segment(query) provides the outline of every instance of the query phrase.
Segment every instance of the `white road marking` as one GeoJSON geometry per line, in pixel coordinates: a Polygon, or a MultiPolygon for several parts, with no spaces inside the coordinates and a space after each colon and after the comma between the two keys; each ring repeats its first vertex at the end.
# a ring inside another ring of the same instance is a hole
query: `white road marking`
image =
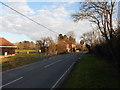
{"type": "Polygon", "coordinates": [[[72,67],[75,63],[74,61],[72,64],[63,74],[52,87],[51,90],[54,88],[55,88],[55,87],[59,82],[65,75],[72,67]]]}
{"type": "Polygon", "coordinates": [[[63,60],[59,60],[57,61],[52,63],[45,66],[43,67],[46,68],[58,62],[62,61],[63,60]]]}
{"type": "Polygon", "coordinates": [[[36,62],[28,64],[21,66],[8,70],[7,70],[1,73],[5,73],[15,70],[27,67],[27,66],[31,66],[35,64],[39,63],[43,61],[47,61],[49,58],[45,59],[44,59],[41,61],[36,62]]]}
{"type": "Polygon", "coordinates": [[[8,83],[1,86],[0,87],[1,88],[13,83],[23,78],[24,77],[20,77],[20,78],[14,80],[8,83]]]}

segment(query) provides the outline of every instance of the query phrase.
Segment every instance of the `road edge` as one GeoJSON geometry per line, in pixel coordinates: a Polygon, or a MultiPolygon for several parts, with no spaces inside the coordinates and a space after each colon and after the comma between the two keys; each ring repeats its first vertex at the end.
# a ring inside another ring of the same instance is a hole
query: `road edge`
{"type": "Polygon", "coordinates": [[[52,87],[51,90],[59,88],[61,88],[61,87],[64,83],[66,79],[67,79],[74,67],[78,61],[79,60],[80,60],[83,55],[87,53],[88,52],[82,52],[82,55],[74,62],[70,65],[70,66],[63,74],[58,80],[52,87]]]}

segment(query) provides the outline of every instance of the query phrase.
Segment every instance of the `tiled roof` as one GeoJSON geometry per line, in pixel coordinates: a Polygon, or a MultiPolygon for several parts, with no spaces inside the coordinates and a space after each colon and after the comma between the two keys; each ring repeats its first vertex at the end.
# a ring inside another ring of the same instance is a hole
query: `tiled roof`
{"type": "Polygon", "coordinates": [[[16,46],[4,38],[0,38],[0,46],[16,46]]]}
{"type": "Polygon", "coordinates": [[[64,41],[63,39],[63,43],[68,44],[73,44],[69,41],[64,41]]]}

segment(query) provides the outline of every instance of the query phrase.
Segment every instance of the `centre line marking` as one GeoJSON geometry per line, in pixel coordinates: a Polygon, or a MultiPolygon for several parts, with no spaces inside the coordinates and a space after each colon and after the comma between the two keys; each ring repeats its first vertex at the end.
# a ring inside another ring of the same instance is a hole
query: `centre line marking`
{"type": "Polygon", "coordinates": [[[56,63],[62,61],[60,60],[57,61],[52,63],[45,66],[43,67],[46,68],[56,63]]]}
{"type": "Polygon", "coordinates": [[[1,88],[13,83],[23,78],[24,77],[20,77],[20,78],[14,80],[8,83],[1,86],[0,87],[1,88]]]}

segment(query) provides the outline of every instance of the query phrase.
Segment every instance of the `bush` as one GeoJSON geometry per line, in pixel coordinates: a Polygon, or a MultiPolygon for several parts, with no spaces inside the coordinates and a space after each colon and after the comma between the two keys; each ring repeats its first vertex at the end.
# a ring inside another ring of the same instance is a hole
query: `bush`
{"type": "Polygon", "coordinates": [[[97,55],[108,59],[109,60],[113,61],[118,64],[119,67],[120,63],[119,59],[120,61],[120,55],[119,57],[120,53],[119,55],[120,45],[120,28],[119,28],[116,33],[116,36],[113,36],[115,37],[110,40],[95,46],[94,45],[94,49],[93,47],[91,51],[92,53],[97,55]]]}

